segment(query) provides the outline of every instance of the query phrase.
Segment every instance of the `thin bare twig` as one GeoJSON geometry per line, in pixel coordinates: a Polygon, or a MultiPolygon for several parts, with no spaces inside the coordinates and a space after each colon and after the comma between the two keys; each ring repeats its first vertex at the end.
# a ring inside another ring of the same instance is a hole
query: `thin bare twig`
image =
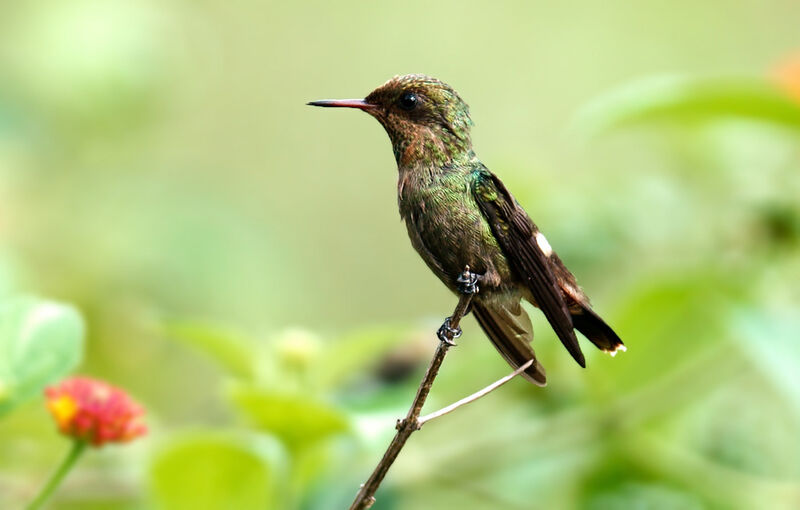
{"type": "Polygon", "coordinates": [[[478,391],[458,401],[439,410],[423,416],[417,420],[419,429],[426,423],[432,420],[448,414],[458,408],[477,400],[505,384],[523,372],[533,364],[534,359],[531,359],[513,372],[478,391]]]}
{"type": "MultiPolygon", "coordinates": [[[[421,411],[447,352],[453,344],[452,342],[459,328],[460,321],[467,312],[473,293],[463,293],[452,315],[439,332],[441,341],[421,382],[406,418],[397,422],[397,433],[370,477],[361,487],[349,510],[367,510],[375,503],[374,495],[389,469],[413,432],[419,430],[424,423],[449,413],[458,408],[482,397],[506,383],[530,367],[534,360],[530,360],[512,373],[481,390],[445,408],[420,418],[421,411]]],[[[475,280],[470,278],[469,265],[458,282],[466,281],[474,285],[475,280]]],[[[476,286],[473,290],[478,291],[476,286]]]]}
{"type": "MultiPolygon", "coordinates": [[[[452,316],[449,319],[449,329],[443,331],[444,338],[440,342],[434,354],[430,364],[420,384],[406,418],[398,421],[396,426],[397,432],[382,458],[369,478],[361,487],[349,510],[367,510],[375,503],[374,495],[389,469],[397,457],[412,433],[419,429],[418,418],[446,354],[450,347],[461,320],[466,313],[472,298],[474,294],[462,294],[452,316]]],[[[469,275],[469,266],[464,272],[469,275]]]]}

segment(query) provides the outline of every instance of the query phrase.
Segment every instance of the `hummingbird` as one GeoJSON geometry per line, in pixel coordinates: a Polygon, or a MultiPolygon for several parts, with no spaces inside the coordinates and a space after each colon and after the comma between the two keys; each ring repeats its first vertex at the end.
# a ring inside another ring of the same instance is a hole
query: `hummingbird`
{"type": "Polygon", "coordinates": [[[395,76],[362,99],[322,100],[308,102],[312,106],[360,109],[378,120],[389,135],[398,170],[397,198],[401,218],[405,223],[412,245],[430,269],[453,292],[464,292],[458,281],[466,265],[479,277],[480,292],[474,295],[470,308],[479,325],[505,360],[515,369],[533,360],[522,376],[540,387],[546,385],[546,374],[532,347],[533,330],[530,318],[521,303],[524,299],[540,309],[569,353],[581,367],[585,367],[585,360],[575,333],[576,329],[598,348],[613,355],[626,349],[619,337],[593,310],[586,295],[536,225],[498,177],[480,161],[473,150],[470,131],[473,124],[468,106],[451,86],[437,79],[419,74],[395,76]]]}

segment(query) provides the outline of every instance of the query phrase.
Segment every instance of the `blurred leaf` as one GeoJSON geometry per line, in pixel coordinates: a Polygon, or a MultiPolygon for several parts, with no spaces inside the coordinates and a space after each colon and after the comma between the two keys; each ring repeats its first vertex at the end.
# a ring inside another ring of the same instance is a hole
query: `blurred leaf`
{"type": "Polygon", "coordinates": [[[738,333],[735,337],[742,349],[753,361],[752,366],[758,370],[774,385],[776,390],[784,395],[792,403],[796,413],[800,417],[800,372],[797,368],[800,364],[800,344],[797,340],[800,329],[800,319],[797,315],[797,310],[788,307],[784,310],[767,310],[763,311],[747,310],[738,310],[730,315],[738,333]]]}
{"type": "Polygon", "coordinates": [[[597,98],[580,111],[574,125],[581,131],[590,136],[635,123],[649,123],[663,121],[711,120],[727,117],[741,117],[800,130],[800,106],[779,90],[765,81],[733,78],[715,79],[697,79],[670,76],[647,79],[630,84],[597,98]]]}
{"type": "Polygon", "coordinates": [[[406,327],[396,326],[381,326],[362,329],[344,336],[333,343],[328,356],[323,357],[323,362],[316,367],[317,373],[324,388],[340,385],[356,375],[362,374],[366,366],[376,365],[383,355],[394,347],[400,345],[416,332],[406,327]]]}
{"type": "Polygon", "coordinates": [[[620,353],[612,360],[598,364],[585,374],[592,381],[589,387],[594,394],[614,398],[624,391],[633,391],[641,388],[644,384],[681,369],[690,361],[695,359],[728,336],[727,311],[737,292],[730,280],[710,267],[694,272],[683,272],[675,277],[646,282],[628,297],[622,305],[623,312],[610,320],[627,346],[627,351],[620,353]]]}
{"type": "Polygon", "coordinates": [[[623,508],[646,508],[650,510],[669,510],[677,508],[688,510],[706,508],[703,501],[690,492],[682,491],[675,487],[663,482],[637,482],[625,481],[613,487],[607,487],[595,494],[591,495],[581,507],[592,510],[609,510],[623,508]]]}
{"type": "MultiPolygon", "coordinates": [[[[685,447],[655,434],[639,433],[631,435],[621,444],[630,460],[659,480],[670,480],[674,483],[690,488],[695,497],[703,497],[713,508],[740,509],[744,510],[763,507],[765,502],[769,502],[769,509],[796,509],[800,501],[800,487],[792,479],[778,480],[767,477],[760,477],[721,465],[705,457],[694,449],[685,447]]],[[[670,508],[685,508],[679,505],[670,508]]]]}
{"type": "Polygon", "coordinates": [[[365,475],[358,469],[354,469],[353,459],[357,451],[353,442],[324,441],[304,448],[304,449],[292,452],[292,483],[297,499],[302,501],[301,507],[305,510],[336,508],[348,508],[354,494],[354,488],[364,481],[360,478],[365,475]]]}
{"type": "Polygon", "coordinates": [[[256,364],[253,352],[255,348],[252,342],[240,335],[229,330],[208,323],[191,321],[173,321],[165,324],[164,329],[168,335],[198,350],[211,358],[232,375],[249,381],[253,379],[256,371],[256,364]]]}
{"type": "Polygon", "coordinates": [[[28,297],[13,299],[0,304],[0,416],[28,398],[41,392],[47,384],[54,382],[69,373],[82,359],[84,324],[78,312],[70,305],[28,297]]]}
{"type": "Polygon", "coordinates": [[[249,385],[234,385],[231,390],[231,398],[244,415],[257,427],[278,437],[294,450],[350,429],[349,419],[344,412],[329,405],[302,394],[276,392],[249,385]]]}
{"type": "Polygon", "coordinates": [[[220,510],[224,509],[251,510],[281,509],[283,479],[285,470],[285,459],[278,445],[264,437],[216,432],[194,432],[177,439],[157,454],[150,467],[151,488],[158,508],[169,510],[220,510]]]}
{"type": "Polygon", "coordinates": [[[793,452],[800,452],[800,437],[797,433],[800,422],[796,407],[786,404],[786,397],[772,388],[773,382],[762,377],[757,371],[760,364],[748,359],[733,377],[729,377],[726,385],[670,416],[653,434],[673,446],[679,445],[715,465],[762,479],[800,479],[800,456],[793,452]]]}

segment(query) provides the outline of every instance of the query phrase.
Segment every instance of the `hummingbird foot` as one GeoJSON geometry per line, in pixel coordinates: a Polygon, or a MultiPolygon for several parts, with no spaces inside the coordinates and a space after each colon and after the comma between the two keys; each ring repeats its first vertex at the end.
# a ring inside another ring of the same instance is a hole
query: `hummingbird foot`
{"type": "Polygon", "coordinates": [[[440,340],[441,341],[451,346],[456,346],[454,340],[462,335],[462,331],[460,327],[452,328],[451,325],[451,317],[447,317],[437,332],[437,335],[440,340]]]}
{"type": "Polygon", "coordinates": [[[466,266],[464,271],[459,276],[457,279],[458,289],[462,294],[477,294],[479,291],[478,283],[480,279],[480,275],[471,272],[469,266],[466,266]]]}

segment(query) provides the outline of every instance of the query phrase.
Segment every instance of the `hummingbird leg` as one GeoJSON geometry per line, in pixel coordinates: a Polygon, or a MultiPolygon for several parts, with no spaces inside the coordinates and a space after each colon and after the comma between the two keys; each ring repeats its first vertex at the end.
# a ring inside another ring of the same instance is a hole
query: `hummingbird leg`
{"type": "Polygon", "coordinates": [[[446,318],[444,322],[437,332],[438,339],[443,342],[451,346],[456,345],[454,340],[462,335],[462,331],[458,324],[463,316],[468,313],[472,297],[479,292],[478,283],[480,280],[481,276],[470,271],[470,267],[466,266],[464,270],[457,278],[458,289],[462,296],[453,316],[446,318]]]}
{"type": "Polygon", "coordinates": [[[454,340],[462,335],[462,331],[460,327],[451,328],[451,321],[452,317],[447,317],[437,332],[437,337],[443,342],[451,346],[456,346],[454,340]]]}
{"type": "Polygon", "coordinates": [[[457,281],[459,291],[463,294],[477,294],[479,291],[478,283],[481,277],[480,275],[471,272],[469,266],[466,266],[464,271],[459,276],[456,281],[457,281]]]}

